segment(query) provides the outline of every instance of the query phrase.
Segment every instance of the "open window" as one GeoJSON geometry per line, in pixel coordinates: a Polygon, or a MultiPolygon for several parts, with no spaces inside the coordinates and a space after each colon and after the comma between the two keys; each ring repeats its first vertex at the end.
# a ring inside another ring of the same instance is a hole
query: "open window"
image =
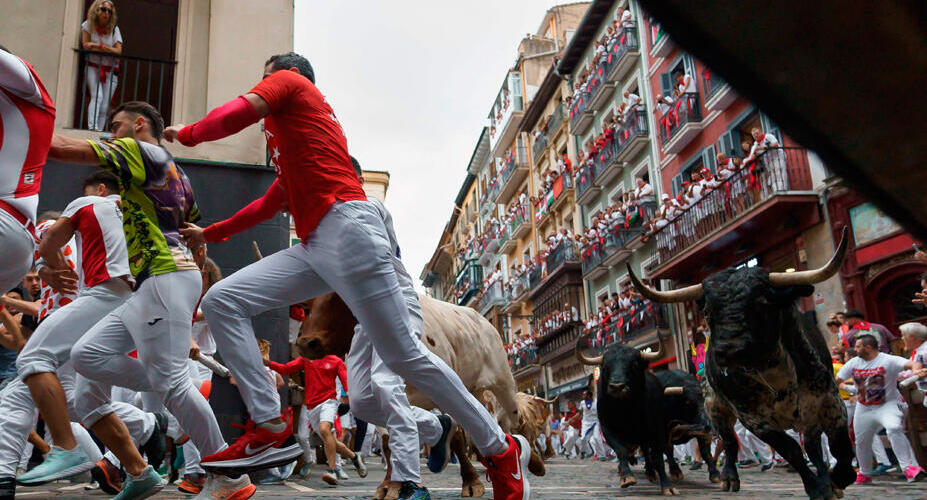
{"type": "MultiPolygon", "coordinates": [[[[72,126],[77,129],[104,130],[109,110],[125,102],[139,100],[147,102],[157,108],[168,125],[172,122],[173,90],[176,65],[175,56],[179,0],[120,0],[115,3],[117,18],[117,26],[122,37],[122,54],[116,55],[83,49],[80,38],[75,42],[78,64],[72,126]]],[[[79,24],[86,20],[92,0],[84,0],[80,18],[72,21],[79,24]]]]}

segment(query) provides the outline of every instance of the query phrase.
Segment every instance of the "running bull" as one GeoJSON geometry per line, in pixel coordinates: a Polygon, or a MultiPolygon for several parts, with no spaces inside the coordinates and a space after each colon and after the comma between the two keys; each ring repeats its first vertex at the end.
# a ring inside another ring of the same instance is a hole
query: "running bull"
{"type": "MultiPolygon", "coordinates": [[[[709,423],[702,409],[702,395],[697,381],[693,376],[677,370],[663,371],[655,374],[648,370],[649,364],[661,357],[661,351],[645,352],[623,345],[616,345],[607,349],[603,355],[592,357],[583,354],[581,350],[582,336],[577,342],[575,352],[581,363],[600,367],[597,410],[603,436],[619,458],[618,470],[621,488],[637,484],[628,464],[636,449],[640,448],[645,459],[648,480],[659,482],[663,495],[675,495],[679,493],[672,485],[666,475],[663,456],[668,455],[672,480],[682,480],[682,473],[673,457],[672,444],[685,442],[696,437],[703,456],[710,457],[709,423]]],[[[719,482],[719,474],[714,463],[707,459],[709,478],[712,482],[719,482]]]]}
{"type": "Polygon", "coordinates": [[[726,460],[722,472],[723,490],[738,491],[740,485],[735,464],[738,444],[733,431],[734,419],[739,418],[744,426],[772,447],[798,471],[807,494],[813,499],[842,498],[844,488],[854,481],[855,473],[851,463],[854,456],[845,408],[839,396],[826,343],[819,332],[806,329],[800,321],[796,300],[813,294],[813,286],[836,274],[847,252],[847,232],[845,228],[842,239],[830,261],[819,269],[787,273],[771,273],[759,268],[728,269],[709,276],[700,284],[673,291],[656,291],[641,283],[629,268],[632,283],[646,298],[663,303],[698,301],[709,324],[711,335],[706,358],[706,407],[714,425],[724,441],[726,460]],[[792,428],[804,435],[805,450],[815,467],[816,473],[805,463],[800,445],[785,433],[792,428]],[[831,453],[838,461],[831,471],[822,452],[822,432],[827,435],[831,453]]]}
{"type": "MultiPolygon", "coordinates": [[[[424,323],[421,339],[423,343],[449,365],[460,377],[467,389],[479,399],[485,389],[490,391],[499,406],[494,413],[504,431],[511,432],[520,428],[520,415],[515,383],[500,336],[493,326],[475,310],[454,305],[420,294],[419,299],[421,304],[424,323]]],[[[296,344],[302,356],[314,359],[330,354],[344,356],[350,348],[357,322],[347,305],[335,294],[328,294],[312,299],[307,319],[303,324],[296,344]]],[[[454,439],[454,452],[461,464],[462,496],[482,496],[485,490],[466,454],[464,439],[454,439]]],[[[436,406],[417,389],[407,383],[408,400],[411,404],[426,409],[432,409],[436,406]]],[[[533,452],[529,470],[536,475],[545,475],[544,462],[533,452]]]]}

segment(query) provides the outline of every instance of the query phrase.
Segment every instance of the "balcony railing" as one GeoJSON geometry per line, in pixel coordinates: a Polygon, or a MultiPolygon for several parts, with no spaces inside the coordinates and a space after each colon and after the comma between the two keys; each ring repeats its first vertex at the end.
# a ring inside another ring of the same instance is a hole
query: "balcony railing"
{"type": "Polygon", "coordinates": [[[577,186],[577,198],[581,199],[588,190],[595,187],[596,171],[596,166],[595,164],[582,167],[577,174],[576,184],[577,186]]]}
{"type": "Polygon", "coordinates": [[[661,309],[659,305],[646,300],[639,300],[628,310],[617,314],[610,318],[607,323],[596,328],[591,332],[585,335],[585,339],[579,343],[588,349],[601,352],[611,345],[629,342],[652,331],[662,324],[661,309]]]}
{"type": "Polygon", "coordinates": [[[531,345],[524,348],[518,352],[508,357],[511,370],[514,374],[521,370],[534,365],[537,365],[538,361],[538,352],[536,346],[531,345]]]}
{"type": "Polygon", "coordinates": [[[465,261],[464,265],[458,273],[455,284],[457,300],[458,305],[465,305],[479,292],[482,284],[482,268],[475,259],[465,261]]]}
{"type": "Polygon", "coordinates": [[[660,131],[661,145],[665,147],[685,125],[702,121],[702,115],[698,93],[689,93],[680,96],[669,111],[661,117],[660,124],[660,131]]]}
{"type": "Polygon", "coordinates": [[[171,112],[173,101],[172,93],[176,61],[123,55],[116,55],[95,51],[75,49],[79,56],[78,66],[81,70],[78,75],[79,110],[75,110],[73,128],[93,130],[105,130],[109,110],[122,103],[132,101],[144,101],[155,107],[161,114],[167,124],[171,124],[171,112]]]}
{"type": "Polygon", "coordinates": [[[803,148],[770,148],[750,164],[745,166],[720,186],[706,194],[672,221],[655,232],[656,244],[661,264],[677,256],[723,227],[772,197],[792,191],[809,191],[812,187],[807,151],[803,148]]]}
{"type": "Polygon", "coordinates": [[[599,240],[586,247],[582,255],[584,276],[588,274],[598,266],[613,264],[620,259],[615,257],[622,249],[628,254],[628,245],[644,234],[643,223],[652,219],[657,210],[655,202],[643,202],[629,215],[626,215],[624,224],[619,225],[604,235],[600,235],[599,240]]]}
{"type": "Polygon", "coordinates": [[[615,156],[620,160],[634,140],[640,137],[646,138],[649,132],[646,111],[643,109],[638,109],[629,115],[625,120],[621,128],[615,136],[615,156]]]}
{"type": "Polygon", "coordinates": [[[539,158],[546,148],[548,142],[546,133],[543,133],[537,136],[532,147],[533,158],[537,164],[539,158]]]}
{"type": "Polygon", "coordinates": [[[536,222],[541,222],[549,213],[551,209],[556,203],[572,185],[572,179],[568,176],[561,175],[554,180],[550,191],[545,194],[545,198],[539,201],[535,213],[536,222]]]}
{"type": "Polygon", "coordinates": [[[502,283],[498,281],[491,284],[488,289],[484,290],[478,302],[480,311],[484,311],[495,305],[503,304],[505,297],[503,290],[502,283]]]}
{"type": "Polygon", "coordinates": [[[559,329],[557,335],[549,335],[542,338],[538,339],[538,349],[539,361],[543,363],[552,359],[558,358],[573,350],[576,339],[583,333],[583,325],[578,322],[572,322],[567,324],[566,328],[559,329]]]}
{"type": "Polygon", "coordinates": [[[534,289],[543,280],[544,272],[543,265],[539,264],[529,271],[528,276],[529,285],[530,289],[534,289]]]}
{"type": "Polygon", "coordinates": [[[589,92],[582,92],[574,95],[569,112],[571,129],[578,129],[577,124],[580,119],[588,107],[590,96],[589,92]]]}
{"type": "Polygon", "coordinates": [[[555,248],[547,257],[547,274],[554,274],[560,266],[567,262],[579,262],[580,258],[580,253],[575,243],[565,240],[555,248]]]}

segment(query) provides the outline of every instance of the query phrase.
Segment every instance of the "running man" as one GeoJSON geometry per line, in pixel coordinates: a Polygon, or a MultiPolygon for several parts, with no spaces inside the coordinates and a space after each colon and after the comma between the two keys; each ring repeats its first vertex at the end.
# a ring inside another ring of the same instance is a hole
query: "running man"
{"type": "Polygon", "coordinates": [[[0,268],[0,289],[4,292],[17,285],[31,266],[35,247],[35,224],[41,180],[42,168],[45,163],[54,129],[55,107],[40,78],[30,64],[9,52],[5,47],[0,46],[0,253],[3,257],[3,264],[0,268]]]}
{"type": "MultiPolygon", "coordinates": [[[[131,295],[131,279],[118,192],[118,181],[114,175],[103,171],[90,175],[83,184],[84,196],[71,202],[59,218],[46,230],[39,247],[43,277],[52,288],[66,294],[75,289],[80,291],[71,306],[52,311],[29,339],[17,361],[19,375],[5,391],[0,408],[0,479],[12,476],[29,433],[40,412],[55,443],[44,462],[18,478],[18,482],[29,485],[40,484],[90,470],[99,458],[99,452],[90,440],[92,455],[81,443],[86,431],[70,422],[70,415],[76,415],[74,390],[75,374],[70,359],[72,345],[102,318],[125,302],[131,295]],[[77,256],[76,265],[69,262],[60,249],[73,239],[77,256]],[[67,277],[73,264],[79,272],[76,284],[67,277]],[[78,440],[73,432],[78,428],[78,440]],[[53,272],[44,273],[45,267],[53,272]]],[[[117,407],[118,415],[128,423],[131,436],[140,436],[150,459],[159,463],[164,454],[163,437],[164,424],[156,425],[155,417],[129,405],[117,407]]],[[[102,425],[94,430],[104,435],[115,430],[102,425]]]]}
{"type": "MultiPolygon", "coordinates": [[[[147,103],[134,101],[122,104],[113,110],[110,121],[111,140],[83,141],[55,135],[49,156],[63,162],[101,166],[117,175],[122,200],[123,222],[130,271],[137,283],[135,291],[125,303],[100,321],[73,346],[72,355],[76,370],[84,377],[78,380],[76,402],[78,416],[84,425],[91,428],[120,461],[128,474],[120,498],[142,498],[160,490],[163,486],[160,476],[144,461],[129,439],[111,404],[112,383],[141,393],[146,411],[163,412],[164,405],[175,416],[202,454],[209,455],[226,447],[216,420],[206,400],[192,384],[187,365],[194,311],[202,286],[201,277],[190,250],[186,247],[178,231],[183,223],[198,220],[199,214],[188,179],[167,150],[159,144],[164,124],[159,112],[147,103]],[[126,355],[137,348],[138,360],[126,355]],[[98,426],[113,431],[100,433],[98,426]]],[[[237,491],[246,499],[255,489],[246,475],[236,479],[237,491]]]]}
{"type": "Polygon", "coordinates": [[[192,146],[232,135],[263,118],[269,151],[302,243],[280,251],[240,270],[211,288],[201,304],[222,356],[234,374],[255,425],[227,450],[203,459],[203,463],[216,467],[264,466],[272,456],[294,458],[301,452],[296,444],[293,450],[279,448],[292,434],[291,424],[281,419],[279,408],[273,408],[250,318],[269,309],[284,307],[333,291],[343,299],[370,337],[385,365],[406,380],[412,380],[432,401],[452,415],[469,434],[486,463],[496,499],[525,499],[530,491],[524,470],[531,450],[524,437],[506,435],[486,409],[468,392],[459,378],[446,364],[432,358],[416,338],[394,268],[388,235],[376,206],[368,202],[351,163],[344,134],[332,110],[314,83],[314,73],[307,59],[294,53],[272,56],[265,65],[263,80],[247,93],[210,112],[204,119],[190,126],[176,125],[165,130],[165,137],[192,146]]]}

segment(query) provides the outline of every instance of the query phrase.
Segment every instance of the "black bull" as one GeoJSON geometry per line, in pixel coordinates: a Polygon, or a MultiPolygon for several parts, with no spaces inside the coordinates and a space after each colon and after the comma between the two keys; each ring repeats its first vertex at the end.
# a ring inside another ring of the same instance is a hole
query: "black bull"
{"type": "Polygon", "coordinates": [[[629,461],[636,449],[640,448],[645,459],[647,477],[652,483],[658,480],[663,494],[679,494],[668,479],[664,466],[663,455],[667,455],[672,481],[682,480],[682,473],[673,457],[672,445],[686,442],[694,437],[698,440],[700,450],[708,465],[709,479],[713,482],[719,482],[719,472],[710,457],[710,425],[704,413],[702,393],[698,382],[692,375],[676,370],[663,371],[655,374],[648,371],[648,365],[659,353],[642,353],[636,349],[621,345],[610,347],[601,357],[587,357],[581,353],[578,339],[576,350],[577,356],[583,364],[600,366],[600,376],[597,388],[597,407],[600,426],[606,441],[618,455],[620,483],[623,488],[637,483],[630,469],[629,461]]]}
{"type": "Polygon", "coordinates": [[[736,468],[737,442],[733,430],[734,419],[740,419],[744,426],[772,447],[796,469],[810,498],[827,500],[842,497],[843,491],[856,477],[851,462],[855,453],[849,435],[846,412],[837,390],[827,346],[819,332],[806,329],[800,320],[796,299],[813,293],[813,285],[834,276],[841,265],[847,249],[847,232],[844,228],[843,238],[830,262],[820,269],[787,273],[769,273],[762,269],[728,269],[707,277],[701,284],[666,292],[656,291],[642,284],[629,268],[632,283],[646,298],[662,303],[699,301],[711,331],[706,358],[706,405],[713,424],[724,441],[726,458],[722,473],[722,489],[737,491],[740,484],[736,468]],[[806,463],[800,445],[785,433],[791,428],[804,434],[805,449],[816,470],[815,474],[806,463]],[[831,472],[822,452],[821,433],[827,434],[831,453],[838,463],[831,472]]]}

